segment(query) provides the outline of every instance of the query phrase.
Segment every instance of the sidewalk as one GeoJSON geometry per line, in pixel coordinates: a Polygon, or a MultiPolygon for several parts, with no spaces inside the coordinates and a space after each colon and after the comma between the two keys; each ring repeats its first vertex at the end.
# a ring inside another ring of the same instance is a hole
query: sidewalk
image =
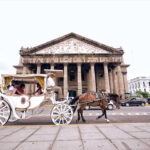
{"type": "Polygon", "coordinates": [[[79,125],[57,126],[16,126],[0,127],[0,149],[3,150],[29,150],[27,149],[34,150],[62,150],[118,150],[150,150],[150,123],[141,123],[123,124],[119,124],[103,124],[83,125],[79,125]]]}

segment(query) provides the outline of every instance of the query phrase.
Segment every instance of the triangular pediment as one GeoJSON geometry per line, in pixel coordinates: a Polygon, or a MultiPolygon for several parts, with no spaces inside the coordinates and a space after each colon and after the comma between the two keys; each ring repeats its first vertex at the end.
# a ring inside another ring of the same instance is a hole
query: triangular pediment
{"type": "Polygon", "coordinates": [[[119,54],[117,53],[121,54],[122,53],[122,49],[121,51],[119,50],[105,45],[81,36],[74,33],[71,33],[64,36],[51,41],[40,45],[29,49],[23,49],[20,51],[22,55],[23,54],[39,55],[56,54],[113,54],[111,53],[116,54],[114,53],[119,54]]]}
{"type": "Polygon", "coordinates": [[[81,41],[73,38],[69,38],[71,39],[68,39],[64,41],[59,43],[52,46],[47,47],[40,50],[34,53],[35,54],[88,54],[86,53],[91,54],[89,53],[95,54],[93,53],[97,54],[100,53],[107,54],[111,52],[105,50],[101,48],[99,48],[94,46],[81,41]]]}

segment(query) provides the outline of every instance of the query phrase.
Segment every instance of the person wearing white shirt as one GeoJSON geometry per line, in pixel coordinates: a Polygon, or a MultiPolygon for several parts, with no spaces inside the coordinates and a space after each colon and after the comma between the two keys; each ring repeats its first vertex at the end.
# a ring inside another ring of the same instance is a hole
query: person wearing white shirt
{"type": "Polygon", "coordinates": [[[55,86],[55,83],[53,79],[54,77],[54,75],[50,74],[48,77],[46,82],[47,88],[51,88],[55,86]]]}
{"type": "Polygon", "coordinates": [[[47,76],[46,86],[48,90],[50,88],[54,89],[54,91],[58,91],[58,97],[59,99],[63,97],[62,94],[62,88],[58,86],[55,85],[55,81],[54,80],[55,74],[53,73],[49,73],[47,76]]]}
{"type": "Polygon", "coordinates": [[[10,95],[14,95],[17,94],[21,95],[22,94],[18,91],[19,85],[20,84],[16,81],[14,81],[13,85],[9,87],[8,91],[10,95]]]}
{"type": "Polygon", "coordinates": [[[17,88],[13,87],[15,86],[10,86],[9,89],[9,94],[11,95],[16,94],[17,88]]]}

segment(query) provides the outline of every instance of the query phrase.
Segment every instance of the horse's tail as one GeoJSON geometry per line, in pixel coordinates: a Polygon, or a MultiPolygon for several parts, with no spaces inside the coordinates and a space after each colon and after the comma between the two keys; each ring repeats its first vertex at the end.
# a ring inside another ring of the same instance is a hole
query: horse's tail
{"type": "Polygon", "coordinates": [[[76,102],[79,98],[79,96],[76,96],[75,98],[70,101],[70,105],[74,105],[75,106],[71,106],[73,109],[73,113],[76,111],[77,107],[78,106],[73,104],[77,103],[76,102]]]}

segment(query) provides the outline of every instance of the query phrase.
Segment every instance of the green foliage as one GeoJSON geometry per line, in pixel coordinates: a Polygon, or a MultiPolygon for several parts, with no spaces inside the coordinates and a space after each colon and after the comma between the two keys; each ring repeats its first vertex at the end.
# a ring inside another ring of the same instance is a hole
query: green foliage
{"type": "Polygon", "coordinates": [[[148,98],[149,94],[148,92],[138,91],[135,92],[145,98],[148,98]]]}

